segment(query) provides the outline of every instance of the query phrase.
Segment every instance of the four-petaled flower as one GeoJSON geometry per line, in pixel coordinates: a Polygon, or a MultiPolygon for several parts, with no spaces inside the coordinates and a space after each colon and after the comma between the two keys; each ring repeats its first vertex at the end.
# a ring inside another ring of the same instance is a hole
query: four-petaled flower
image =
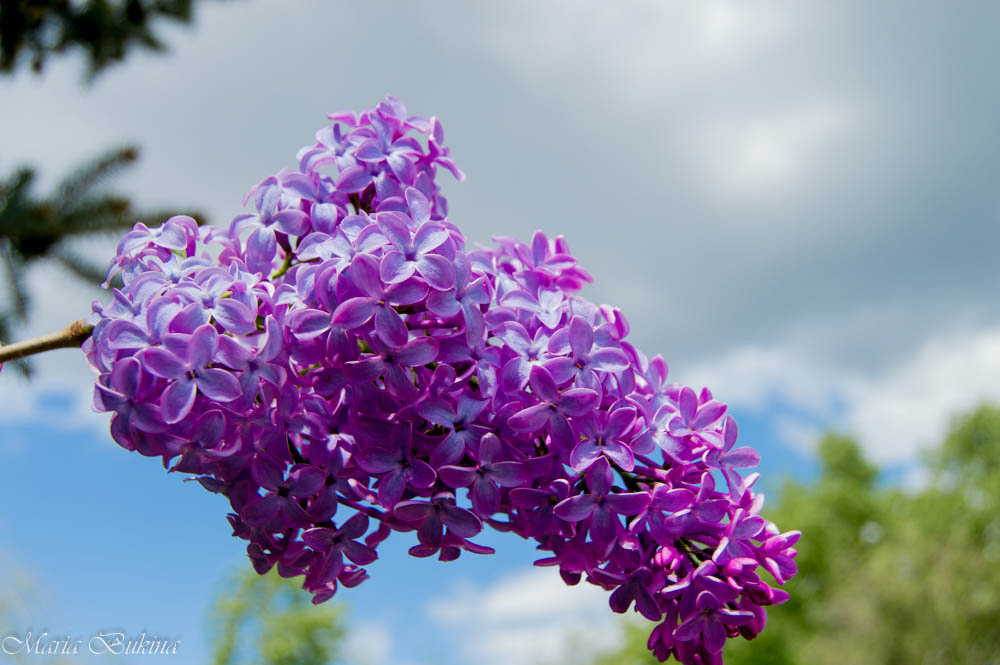
{"type": "Polygon", "coordinates": [[[394,427],[388,448],[369,446],[358,452],[354,457],[355,462],[367,473],[382,475],[378,490],[378,501],[384,508],[393,508],[401,499],[407,485],[420,489],[432,487],[436,479],[436,473],[427,463],[412,454],[412,428],[408,425],[394,427]]]}
{"type": "Polygon", "coordinates": [[[718,422],[726,412],[726,405],[712,399],[699,405],[699,399],[691,387],[684,387],[680,392],[678,400],[679,414],[670,420],[668,424],[668,430],[670,435],[676,438],[691,437],[699,437],[711,445],[717,447],[721,446],[722,442],[718,434],[710,428],[718,422]]]}
{"type": "Polygon", "coordinates": [[[445,465],[438,469],[438,474],[444,483],[454,488],[471,486],[470,493],[471,502],[476,513],[482,517],[488,517],[499,511],[501,499],[499,487],[517,488],[527,480],[528,474],[523,464],[513,461],[497,461],[501,454],[501,442],[494,434],[490,433],[481,438],[477,455],[479,462],[473,467],[445,465]]]}
{"type": "Polygon", "coordinates": [[[374,317],[374,328],[376,333],[387,345],[399,347],[405,344],[409,336],[409,330],[394,306],[409,305],[418,302],[427,295],[427,286],[414,280],[392,284],[387,288],[379,278],[375,260],[368,255],[358,255],[347,271],[348,277],[353,285],[365,295],[344,300],[333,313],[332,324],[351,330],[359,328],[374,317]]]}
{"type": "Polygon", "coordinates": [[[570,320],[569,326],[554,334],[549,344],[549,350],[557,355],[569,351],[569,356],[554,358],[545,362],[545,366],[553,375],[558,384],[575,377],[581,387],[596,388],[600,386],[596,372],[615,372],[625,369],[628,365],[628,357],[619,349],[609,347],[603,348],[595,348],[595,332],[593,326],[581,316],[577,315],[570,320]]]}
{"type": "Polygon", "coordinates": [[[515,431],[528,432],[540,429],[543,425],[548,424],[553,440],[562,445],[569,445],[573,438],[573,432],[566,417],[581,416],[592,411],[600,401],[598,393],[593,390],[585,388],[574,388],[561,392],[549,371],[540,365],[532,367],[529,382],[532,392],[540,402],[518,412],[509,419],[508,424],[515,431]]]}
{"type": "Polygon", "coordinates": [[[150,372],[160,377],[171,380],[170,384],[163,392],[160,404],[165,422],[169,424],[178,422],[190,413],[198,391],[211,399],[227,402],[238,398],[242,393],[238,380],[230,372],[213,367],[214,357],[219,344],[219,335],[213,326],[207,324],[196,329],[191,335],[169,334],[165,337],[165,347],[152,347],[143,351],[143,361],[150,372]]]}
{"type": "MultiPolygon", "coordinates": [[[[647,446],[635,451],[632,446],[623,442],[622,438],[631,430],[636,418],[636,410],[631,407],[623,407],[610,411],[602,411],[597,414],[588,414],[578,420],[578,425],[581,435],[581,442],[575,446],[570,456],[570,463],[575,471],[584,471],[602,455],[625,471],[630,472],[635,468],[635,452],[648,453],[653,449],[647,446]]],[[[641,444],[643,440],[636,440],[641,444]]]]}
{"type": "Polygon", "coordinates": [[[619,515],[634,515],[642,511],[648,505],[650,498],[646,492],[612,493],[613,473],[606,459],[602,457],[592,464],[586,473],[586,480],[589,493],[569,497],[557,505],[554,510],[555,515],[569,522],[579,522],[590,517],[589,534],[594,543],[603,548],[613,543],[622,529],[619,515]]]}
{"type": "Polygon", "coordinates": [[[427,308],[434,313],[444,317],[452,317],[461,312],[464,320],[467,343],[475,346],[483,339],[485,332],[485,321],[479,306],[490,303],[490,296],[487,289],[485,276],[479,276],[472,280],[471,269],[467,258],[462,255],[457,255],[454,264],[454,287],[441,291],[434,291],[429,294],[427,301],[427,308]]]}
{"type": "Polygon", "coordinates": [[[254,480],[267,491],[266,495],[253,497],[244,507],[240,516],[249,526],[261,526],[278,517],[287,523],[302,526],[309,524],[311,520],[298,501],[311,496],[319,491],[325,483],[326,475],[321,469],[311,465],[299,464],[292,466],[286,477],[280,463],[269,455],[260,454],[252,461],[251,468],[254,480]]]}
{"type": "Polygon", "coordinates": [[[691,641],[701,637],[706,648],[711,653],[717,653],[721,651],[726,639],[726,626],[743,626],[755,618],[751,612],[730,609],[722,605],[717,597],[708,591],[702,591],[697,597],[695,604],[695,613],[684,619],[674,634],[675,639],[681,641],[691,641]]]}
{"type": "Polygon", "coordinates": [[[377,214],[379,227],[395,248],[383,256],[380,264],[379,275],[386,284],[400,283],[418,273],[431,287],[440,290],[447,290],[455,284],[455,271],[451,263],[446,257],[433,252],[450,239],[449,234],[445,228],[433,222],[425,222],[416,229],[411,238],[410,219],[401,213],[390,211],[377,214]]]}
{"type": "Polygon", "coordinates": [[[445,528],[462,538],[469,538],[479,533],[482,529],[482,524],[479,518],[471,512],[456,506],[454,496],[451,492],[439,492],[429,501],[402,501],[393,508],[393,515],[402,521],[417,524],[417,535],[421,544],[436,549],[441,546],[445,528]]]}
{"type": "Polygon", "coordinates": [[[417,413],[431,423],[448,429],[449,433],[435,448],[431,454],[429,460],[432,466],[437,467],[453,464],[462,458],[465,453],[486,431],[484,427],[473,424],[488,402],[464,396],[458,400],[457,408],[453,408],[444,400],[427,400],[417,406],[417,413]]]}
{"type": "Polygon", "coordinates": [[[344,569],[344,557],[359,565],[368,565],[377,559],[377,553],[371,548],[356,540],[364,536],[368,528],[368,517],[362,513],[357,513],[349,519],[339,528],[318,527],[305,530],[302,535],[303,542],[317,551],[322,552],[322,556],[315,567],[317,572],[309,577],[311,583],[325,583],[336,579],[344,569]]]}
{"type": "Polygon", "coordinates": [[[737,425],[732,416],[727,416],[724,422],[722,435],[723,445],[721,449],[711,448],[705,452],[705,463],[711,467],[720,469],[727,482],[730,494],[733,499],[738,499],[745,490],[744,480],[734,469],[739,468],[754,468],[760,463],[760,454],[752,448],[744,446],[733,450],[737,437],[737,425]]]}

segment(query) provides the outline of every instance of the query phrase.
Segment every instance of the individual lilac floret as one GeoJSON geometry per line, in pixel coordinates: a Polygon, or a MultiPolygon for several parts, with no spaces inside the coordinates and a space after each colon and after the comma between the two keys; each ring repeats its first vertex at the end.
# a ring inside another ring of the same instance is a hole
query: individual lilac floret
{"type": "Polygon", "coordinates": [[[298,500],[309,497],[319,491],[325,480],[324,475],[319,468],[308,465],[294,465],[286,476],[280,463],[272,457],[263,454],[255,457],[252,463],[253,478],[267,493],[262,497],[254,497],[245,505],[241,516],[249,526],[262,526],[277,518],[287,524],[295,524],[301,527],[309,524],[310,520],[298,500]]]}
{"type": "Polygon", "coordinates": [[[190,336],[178,334],[166,338],[167,346],[173,346],[179,353],[158,347],[150,348],[143,351],[141,360],[150,373],[171,381],[163,392],[160,403],[165,422],[171,424],[178,422],[190,413],[199,392],[209,398],[223,402],[232,401],[241,395],[239,382],[231,373],[211,366],[218,346],[218,333],[214,327],[207,324],[198,328],[190,336]]]}
{"type": "MultiPolygon", "coordinates": [[[[574,470],[581,471],[586,469],[598,459],[603,456],[623,470],[629,472],[633,471],[635,464],[635,454],[629,444],[623,441],[627,433],[631,430],[636,417],[636,409],[629,407],[624,407],[609,411],[602,411],[597,414],[588,414],[579,420],[580,443],[576,445],[570,456],[570,463],[574,470]]],[[[652,450],[647,446],[637,452],[647,453],[652,450]]]]}
{"type": "Polygon", "coordinates": [[[569,422],[569,417],[579,417],[589,413],[598,405],[600,398],[596,391],[585,388],[574,388],[564,391],[559,390],[555,381],[547,369],[541,366],[535,366],[531,371],[529,382],[534,395],[540,402],[516,413],[509,419],[509,426],[517,432],[533,432],[544,426],[548,427],[555,443],[565,446],[573,441],[573,429],[569,422]]]}
{"type": "Polygon", "coordinates": [[[399,503],[408,486],[419,489],[426,489],[434,486],[436,474],[429,464],[412,454],[412,429],[408,424],[394,427],[389,449],[374,446],[370,446],[360,451],[355,457],[356,463],[367,473],[381,477],[378,489],[378,501],[381,506],[391,509],[399,503]]]}
{"type": "Polygon", "coordinates": [[[318,563],[313,566],[317,571],[312,582],[321,584],[336,580],[344,570],[344,556],[357,565],[368,565],[378,558],[375,550],[356,540],[364,536],[368,529],[368,517],[361,513],[355,513],[340,529],[322,527],[309,529],[303,532],[302,539],[305,544],[322,554],[321,558],[317,559],[318,563]]]}
{"type": "Polygon", "coordinates": [[[438,474],[446,485],[455,488],[471,486],[470,498],[473,508],[480,517],[488,517],[499,511],[501,504],[500,487],[514,488],[523,486],[529,478],[528,472],[522,463],[511,461],[500,461],[502,452],[500,441],[493,433],[482,436],[476,456],[479,461],[474,467],[444,466],[438,470],[438,474]]]}
{"type": "Polygon", "coordinates": [[[379,227],[383,234],[393,244],[393,250],[383,256],[380,263],[379,273],[382,280],[388,284],[399,283],[418,273],[431,287],[440,290],[448,290],[455,282],[455,271],[449,258],[433,252],[451,238],[448,231],[439,225],[431,222],[422,223],[411,236],[410,224],[412,220],[400,213],[385,212],[378,215],[379,227]]]}
{"type": "Polygon", "coordinates": [[[738,429],[735,421],[731,416],[727,416],[723,426],[723,445],[721,449],[711,448],[705,454],[705,463],[710,467],[720,469],[727,482],[731,496],[736,500],[742,495],[745,489],[744,479],[734,470],[738,468],[754,468],[760,463],[760,454],[751,447],[741,447],[734,450],[738,429]]]}
{"type": "Polygon", "coordinates": [[[707,650],[711,653],[717,653],[721,651],[726,639],[726,626],[742,626],[753,620],[752,612],[732,610],[723,606],[718,599],[710,591],[703,591],[698,595],[695,605],[695,613],[683,621],[675,633],[675,639],[686,642],[701,638],[707,650]]]}
{"type": "Polygon", "coordinates": [[[333,313],[332,323],[348,330],[357,330],[373,319],[375,333],[386,343],[393,346],[401,346],[406,343],[409,331],[397,308],[422,301],[428,293],[427,285],[413,280],[387,285],[379,278],[375,260],[368,255],[360,255],[353,261],[347,274],[351,284],[364,295],[348,299],[341,303],[333,313]]]}
{"type": "Polygon", "coordinates": [[[444,400],[428,400],[417,406],[417,413],[428,421],[447,430],[447,435],[434,449],[429,458],[433,467],[448,465],[460,460],[467,450],[484,433],[484,428],[473,424],[486,407],[488,402],[465,395],[459,397],[454,408],[444,400]]]}
{"type": "Polygon", "coordinates": [[[586,479],[589,492],[567,498],[554,508],[555,515],[569,522],[579,522],[590,517],[589,534],[594,543],[604,548],[617,538],[621,529],[620,515],[636,515],[648,505],[650,498],[646,492],[612,493],[613,474],[607,459],[600,458],[587,470],[586,479]]]}
{"type": "Polygon", "coordinates": [[[106,386],[98,382],[95,386],[94,405],[97,410],[114,412],[111,425],[111,433],[116,442],[127,448],[134,448],[131,433],[135,430],[150,433],[164,432],[167,428],[158,405],[144,401],[153,396],[153,375],[142,369],[142,365],[133,358],[126,358],[115,364],[110,374],[110,385],[106,386]]]}
{"type": "Polygon", "coordinates": [[[97,372],[93,407],[111,413],[111,436],[123,447],[153,458],[230,500],[229,524],[257,571],[298,577],[317,603],[366,580],[380,544],[395,532],[416,540],[411,555],[445,560],[494,550],[472,541],[486,525],[532,539],[545,554],[535,564],[556,567],[568,585],[586,581],[608,590],[611,611],[636,611],[653,623],[648,645],[654,656],[691,665],[717,665],[727,636],[754,637],[766,624],[766,607],[789,599],[781,587],[794,573],[798,531],[783,532],[761,515],[763,497],[752,490],[758,474],[740,475],[760,461],[752,447],[736,447],[737,423],[712,393],[668,381],[667,364],[658,355],[651,360],[627,341],[629,323],[620,310],[587,302],[578,292],[593,279],[574,259],[565,239],[537,232],[528,243],[500,236],[490,247],[472,247],[449,216],[437,175],[464,176],[451,159],[439,120],[412,115],[391,96],[369,111],[333,113],[312,144],[298,151],[298,170],[283,170],[251,188],[252,210],[236,216],[228,228],[200,227],[189,217],[173,217],[155,229],[139,224],[121,239],[108,273],[124,281],[108,305],[94,304],[84,351],[97,372]]]}

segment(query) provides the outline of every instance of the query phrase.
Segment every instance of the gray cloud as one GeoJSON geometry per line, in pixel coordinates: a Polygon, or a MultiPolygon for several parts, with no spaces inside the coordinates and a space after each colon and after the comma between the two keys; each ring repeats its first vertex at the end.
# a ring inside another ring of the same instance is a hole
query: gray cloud
{"type": "MultiPolygon", "coordinates": [[[[998,62],[990,46],[999,9],[994,5],[760,3],[750,7],[736,2],[532,3],[417,3],[355,6],[318,2],[234,2],[201,6],[196,29],[170,32],[171,56],[140,56],[105,74],[90,90],[79,87],[78,63],[54,62],[41,80],[25,74],[1,82],[0,170],[22,161],[39,162],[50,179],[87,154],[124,139],[144,146],[144,163],[122,185],[147,204],[194,203],[227,222],[249,185],[292,161],[330,110],[368,107],[388,91],[402,98],[413,111],[442,117],[455,154],[470,178],[464,185],[446,184],[454,219],[477,241],[498,234],[526,237],[537,228],[564,235],[597,278],[591,297],[620,305],[632,320],[635,340],[651,352],[661,351],[682,374],[728,348],[790,344],[869,374],[906,360],[928,337],[973,324],[997,323],[999,203],[994,182],[1000,166],[998,62]]],[[[76,300],[55,310],[87,309],[76,300]]]]}

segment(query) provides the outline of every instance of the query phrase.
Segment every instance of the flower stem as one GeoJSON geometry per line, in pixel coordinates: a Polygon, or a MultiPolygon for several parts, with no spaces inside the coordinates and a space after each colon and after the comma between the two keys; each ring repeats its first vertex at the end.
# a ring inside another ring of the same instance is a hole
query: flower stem
{"type": "Polygon", "coordinates": [[[53,349],[79,347],[91,334],[93,327],[82,320],[77,320],[61,331],[36,338],[7,345],[0,346],[0,363],[18,359],[53,349]]]}
{"type": "Polygon", "coordinates": [[[363,505],[340,494],[337,494],[338,503],[347,506],[365,514],[374,519],[381,521],[385,521],[387,517],[386,514],[374,508],[363,505]]]}
{"type": "Polygon", "coordinates": [[[284,261],[282,265],[276,272],[271,275],[270,279],[274,280],[282,276],[291,268],[293,264],[294,258],[293,254],[290,252],[285,255],[284,261]]]}
{"type": "Polygon", "coordinates": [[[692,566],[695,571],[700,565],[696,559],[691,547],[689,547],[690,541],[684,538],[680,538],[675,541],[676,548],[683,552],[692,566]]]}

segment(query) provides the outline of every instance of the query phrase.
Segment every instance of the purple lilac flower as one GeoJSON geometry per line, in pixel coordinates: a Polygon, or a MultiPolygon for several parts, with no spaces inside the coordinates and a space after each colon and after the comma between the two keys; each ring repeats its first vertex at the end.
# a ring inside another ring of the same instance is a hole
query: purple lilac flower
{"type": "Polygon", "coordinates": [[[554,379],[547,369],[541,366],[532,367],[529,381],[533,394],[539,402],[514,414],[509,421],[510,427],[519,432],[534,432],[547,425],[555,443],[565,446],[573,441],[573,430],[568,420],[570,416],[582,416],[592,411],[600,400],[599,394],[593,390],[585,388],[575,388],[564,391],[559,390],[554,379]]]}
{"type": "Polygon", "coordinates": [[[356,463],[367,473],[381,476],[378,491],[378,501],[381,506],[390,509],[399,503],[408,485],[418,489],[426,489],[433,486],[437,475],[431,466],[418,457],[413,456],[412,447],[412,432],[409,424],[394,427],[389,449],[374,446],[370,446],[360,451],[355,457],[356,463]]]}
{"type": "Polygon", "coordinates": [[[797,531],[783,532],[760,515],[763,497],[752,490],[757,474],[739,475],[760,461],[752,447],[736,448],[737,424],[710,392],[668,382],[666,362],[630,346],[628,320],[614,307],[593,305],[578,293],[592,278],[575,260],[565,239],[537,232],[528,243],[500,236],[490,247],[471,247],[449,216],[437,175],[446,172],[461,180],[438,119],[410,115],[400,101],[390,97],[370,111],[333,113],[312,144],[297,153],[299,167],[267,177],[248,192],[253,210],[237,215],[228,228],[199,228],[191,218],[175,217],[154,228],[139,224],[122,238],[107,274],[123,278],[109,304],[93,306],[93,332],[82,348],[98,373],[93,407],[110,413],[113,440],[229,498],[232,533],[245,541],[254,569],[300,577],[316,603],[363,582],[382,542],[396,531],[417,538],[410,554],[447,560],[493,550],[471,541],[487,525],[533,539],[545,554],[536,564],[554,567],[569,585],[585,579],[608,590],[613,612],[636,611],[655,623],[648,645],[655,657],[700,665],[719,664],[726,636],[754,637],[766,624],[765,608],[788,600],[781,586],[795,573],[797,531]],[[716,489],[716,473],[729,487],[716,489]]]}
{"type": "Polygon", "coordinates": [[[710,591],[703,591],[698,595],[695,605],[695,613],[686,618],[680,625],[675,633],[675,639],[682,641],[690,641],[701,638],[707,650],[712,653],[717,653],[721,651],[726,639],[726,626],[741,626],[753,620],[753,614],[749,612],[727,609],[710,591]]]}
{"type": "Polygon", "coordinates": [[[754,468],[760,463],[760,454],[752,448],[748,447],[733,448],[737,438],[737,425],[732,416],[727,416],[724,423],[722,436],[723,444],[721,449],[712,448],[705,452],[705,462],[709,467],[720,469],[727,482],[730,493],[734,500],[739,498],[743,494],[745,487],[744,479],[734,470],[738,468],[754,468]]]}
{"type": "Polygon", "coordinates": [[[448,430],[448,434],[434,449],[429,458],[431,465],[436,467],[452,464],[460,460],[473,443],[478,441],[486,429],[473,424],[486,407],[488,402],[464,395],[459,397],[454,408],[443,400],[429,400],[422,403],[417,407],[417,413],[428,421],[448,430]]]}
{"type": "Polygon", "coordinates": [[[497,461],[501,456],[501,442],[493,433],[482,436],[477,454],[478,461],[475,466],[443,466],[438,470],[438,474],[446,485],[455,488],[471,486],[470,498],[473,508],[480,517],[488,517],[500,510],[501,500],[500,487],[516,488],[523,486],[528,478],[528,473],[523,464],[511,461],[497,461]]]}
{"type": "MultiPolygon", "coordinates": [[[[570,464],[575,471],[583,471],[602,455],[625,471],[632,472],[635,466],[635,455],[632,447],[621,439],[631,430],[636,417],[636,410],[631,407],[622,407],[611,411],[602,411],[597,414],[587,414],[578,421],[581,441],[573,450],[570,456],[570,464]]],[[[648,446],[638,452],[647,453],[652,450],[648,446]]]]}
{"type": "Polygon", "coordinates": [[[453,287],[431,292],[427,300],[427,308],[432,312],[444,317],[450,317],[462,313],[468,344],[474,346],[482,339],[485,332],[485,322],[480,306],[489,304],[490,298],[486,285],[486,279],[483,275],[472,280],[471,267],[467,258],[461,254],[455,257],[454,272],[455,276],[453,287]]]}
{"type": "Polygon", "coordinates": [[[242,395],[238,381],[230,372],[212,367],[214,355],[218,347],[218,333],[214,327],[207,324],[198,328],[190,336],[177,334],[168,336],[165,347],[153,347],[143,351],[142,361],[150,373],[171,381],[163,392],[160,404],[166,424],[173,424],[184,418],[191,411],[198,391],[210,399],[228,402],[242,395]],[[174,350],[167,350],[166,346],[172,346],[174,350]]]}
{"type": "Polygon", "coordinates": [[[359,565],[367,565],[378,559],[375,550],[355,540],[364,536],[368,529],[368,517],[361,513],[356,513],[339,528],[320,527],[308,529],[302,533],[302,542],[322,554],[314,567],[318,570],[313,576],[312,583],[325,583],[336,579],[344,570],[344,557],[359,565]]]}
{"type": "Polygon", "coordinates": [[[413,220],[399,212],[383,212],[378,214],[378,225],[384,236],[388,238],[394,249],[382,257],[379,270],[381,279],[388,284],[399,283],[418,273],[432,287],[439,290],[446,290],[454,284],[455,272],[451,262],[446,257],[433,252],[451,238],[448,231],[440,225],[430,222],[425,222],[418,227],[412,235],[410,228],[413,220]]]}
{"type": "Polygon", "coordinates": [[[397,504],[393,510],[393,515],[404,522],[417,525],[417,533],[420,543],[436,549],[441,546],[445,528],[461,538],[473,537],[482,530],[482,522],[470,511],[457,507],[453,493],[445,491],[435,494],[431,501],[410,500],[397,504]]]}
{"type": "Polygon", "coordinates": [[[359,255],[352,263],[346,277],[363,296],[351,298],[342,302],[332,314],[332,323],[353,331],[374,319],[374,329],[376,334],[389,345],[400,346],[406,343],[409,331],[396,307],[414,304],[424,299],[428,291],[427,286],[416,279],[387,285],[380,279],[374,258],[368,255],[359,255]]]}
{"type": "Polygon", "coordinates": [[[590,517],[589,532],[592,541],[602,547],[606,546],[617,538],[621,530],[619,515],[634,515],[644,509],[649,503],[649,496],[646,492],[612,493],[613,474],[610,466],[605,458],[600,458],[587,470],[586,479],[589,492],[569,497],[555,507],[554,514],[568,522],[579,522],[590,517]]]}
{"type": "Polygon", "coordinates": [[[275,459],[265,454],[259,454],[252,461],[253,478],[267,493],[262,496],[254,496],[244,507],[241,517],[249,526],[262,526],[279,517],[283,523],[304,526],[311,521],[297,500],[305,498],[319,491],[325,480],[325,474],[316,467],[305,465],[294,465],[286,476],[280,463],[275,459]]]}

